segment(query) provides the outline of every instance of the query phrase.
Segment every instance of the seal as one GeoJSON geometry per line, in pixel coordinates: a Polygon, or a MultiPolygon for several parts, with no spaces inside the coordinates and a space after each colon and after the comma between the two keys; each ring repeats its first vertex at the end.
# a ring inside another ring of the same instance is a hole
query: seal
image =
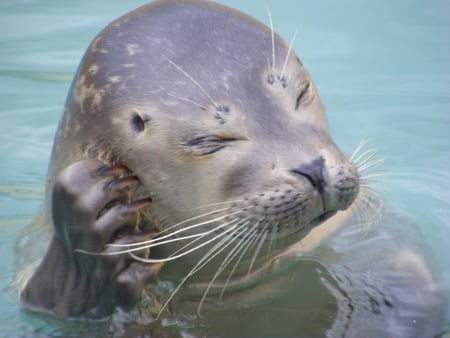
{"type": "MultiPolygon", "coordinates": [[[[157,1],[123,16],[104,29],[90,45],[74,78],[56,136],[48,176],[45,211],[47,222],[53,225],[55,232],[43,261],[28,282],[20,296],[27,307],[65,317],[98,318],[110,314],[115,306],[125,307],[136,302],[142,288],[162,262],[174,261],[166,267],[177,276],[192,275],[202,262],[223,256],[220,270],[233,267],[232,258],[242,257],[236,271],[258,263],[260,251],[267,247],[272,254],[301,239],[312,229],[339,211],[349,207],[358,195],[359,178],[355,165],[340,152],[330,136],[322,105],[308,73],[289,45],[271,30],[237,11],[215,4],[197,1],[157,1]],[[148,243],[133,247],[132,255],[97,255],[101,253],[120,251],[120,244],[142,243],[148,243]],[[153,246],[151,260],[139,262],[135,253],[153,246]],[[48,285],[56,288],[49,298],[48,285]],[[158,239],[146,241],[156,234],[158,239]]],[[[198,276],[211,276],[206,266],[198,276]]],[[[216,274],[217,264],[210,264],[216,274]]]]}
{"type": "Polygon", "coordinates": [[[166,305],[192,315],[189,301],[177,302],[184,294],[193,299],[198,312],[212,292],[226,294],[225,301],[234,310],[208,311],[216,314],[194,328],[194,335],[230,335],[243,335],[242,328],[252,329],[248,322],[256,322],[266,335],[280,336],[279,322],[287,336],[297,336],[299,332],[317,332],[318,336],[385,336],[400,332],[401,336],[434,336],[443,325],[446,304],[425,255],[419,254],[421,245],[404,245],[411,232],[409,225],[392,238],[396,224],[408,224],[391,218],[384,223],[391,233],[373,226],[361,237],[361,220],[365,220],[363,205],[372,215],[379,216],[383,200],[369,190],[364,170],[380,163],[375,151],[358,146],[353,155],[347,158],[337,147],[330,135],[323,107],[308,72],[287,43],[271,29],[232,9],[203,0],[158,1],[142,7],[112,22],[91,43],[75,75],[55,139],[48,175],[45,207],[32,226],[50,230],[50,238],[45,255],[19,291],[24,308],[65,318],[88,319],[110,318],[125,313],[128,317],[137,312],[151,320],[156,316],[171,316],[166,305]],[[333,237],[331,261],[326,255],[293,268],[290,275],[277,274],[277,266],[292,265],[291,258],[306,254],[349,221],[357,225],[333,237]],[[273,300],[263,307],[269,321],[261,326],[261,309],[256,305],[262,297],[273,300]],[[141,311],[149,295],[157,310],[141,311]],[[279,311],[280,297],[284,308],[294,303],[293,311],[279,311]],[[155,275],[168,286],[168,293],[161,289],[155,275]],[[321,319],[311,321],[311,311],[321,319]]]}
{"type": "MultiPolygon", "coordinates": [[[[98,34],[87,50],[74,78],[55,139],[48,175],[44,220],[54,231],[45,255],[20,293],[25,308],[67,318],[105,318],[119,308],[129,311],[139,300],[143,289],[157,273],[180,283],[167,302],[187,283],[204,287],[201,304],[211,288],[235,286],[264,274],[269,263],[284,252],[309,250],[341,222],[342,211],[356,205],[360,197],[360,175],[354,162],[341,152],[331,138],[323,107],[308,72],[287,43],[270,29],[235,10],[213,3],[192,0],[158,1],[142,7],[114,21],[98,34]]],[[[362,167],[368,167],[369,158],[361,161],[362,167]]]]}

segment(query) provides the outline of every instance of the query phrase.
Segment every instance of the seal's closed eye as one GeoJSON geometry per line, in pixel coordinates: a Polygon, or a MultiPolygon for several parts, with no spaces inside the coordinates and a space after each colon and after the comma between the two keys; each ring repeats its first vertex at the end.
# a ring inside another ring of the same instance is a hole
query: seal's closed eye
{"type": "Polygon", "coordinates": [[[212,154],[222,149],[226,146],[226,142],[232,139],[223,139],[217,136],[210,135],[208,136],[203,136],[195,138],[191,140],[186,143],[186,151],[191,154],[198,155],[207,155],[212,154]]]}
{"type": "Polygon", "coordinates": [[[306,84],[302,85],[296,100],[295,110],[297,111],[302,103],[307,101],[305,100],[307,100],[309,96],[309,91],[312,83],[308,82],[306,84]]]}

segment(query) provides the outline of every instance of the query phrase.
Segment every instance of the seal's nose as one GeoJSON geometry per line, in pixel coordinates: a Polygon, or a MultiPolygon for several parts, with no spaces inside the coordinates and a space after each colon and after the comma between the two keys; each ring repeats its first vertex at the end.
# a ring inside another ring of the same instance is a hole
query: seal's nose
{"type": "Polygon", "coordinates": [[[302,164],[302,165],[295,169],[290,170],[290,172],[296,175],[307,179],[314,188],[320,193],[322,193],[326,184],[323,173],[325,161],[323,157],[318,157],[310,163],[306,164],[302,164]]]}

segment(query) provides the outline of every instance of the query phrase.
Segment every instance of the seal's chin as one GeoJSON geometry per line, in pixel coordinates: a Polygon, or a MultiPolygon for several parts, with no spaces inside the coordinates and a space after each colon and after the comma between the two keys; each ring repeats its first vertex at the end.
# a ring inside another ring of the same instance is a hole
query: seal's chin
{"type": "Polygon", "coordinates": [[[311,221],[311,228],[315,227],[319,225],[332,217],[338,212],[336,211],[329,211],[320,215],[311,221]]]}
{"type": "Polygon", "coordinates": [[[279,239],[284,239],[282,242],[284,246],[278,249],[282,250],[286,248],[286,247],[295,243],[302,240],[308,236],[309,232],[316,228],[321,226],[325,222],[337,214],[338,211],[334,210],[325,212],[314,218],[312,220],[305,224],[294,227],[295,231],[291,232],[285,232],[281,231],[279,234],[279,239]]]}

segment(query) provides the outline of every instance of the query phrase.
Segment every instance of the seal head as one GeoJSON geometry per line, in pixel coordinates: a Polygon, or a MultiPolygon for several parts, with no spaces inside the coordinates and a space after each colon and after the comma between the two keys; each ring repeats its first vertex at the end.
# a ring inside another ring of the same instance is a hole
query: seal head
{"type": "Polygon", "coordinates": [[[301,239],[311,228],[335,213],[350,206],[358,192],[358,175],[355,167],[338,149],[330,136],[322,105],[306,69],[283,40],[256,21],[236,11],[214,4],[192,1],[166,1],[154,3],[119,19],[103,30],[91,45],[79,69],[67,102],[66,111],[58,133],[50,177],[56,177],[59,171],[71,162],[86,157],[100,157],[112,163],[123,163],[139,178],[143,186],[138,195],[151,197],[154,203],[148,210],[149,218],[160,230],[206,211],[197,209],[216,203],[230,202],[225,220],[233,224],[246,223],[272,239],[298,233],[292,240],[301,239]]]}

